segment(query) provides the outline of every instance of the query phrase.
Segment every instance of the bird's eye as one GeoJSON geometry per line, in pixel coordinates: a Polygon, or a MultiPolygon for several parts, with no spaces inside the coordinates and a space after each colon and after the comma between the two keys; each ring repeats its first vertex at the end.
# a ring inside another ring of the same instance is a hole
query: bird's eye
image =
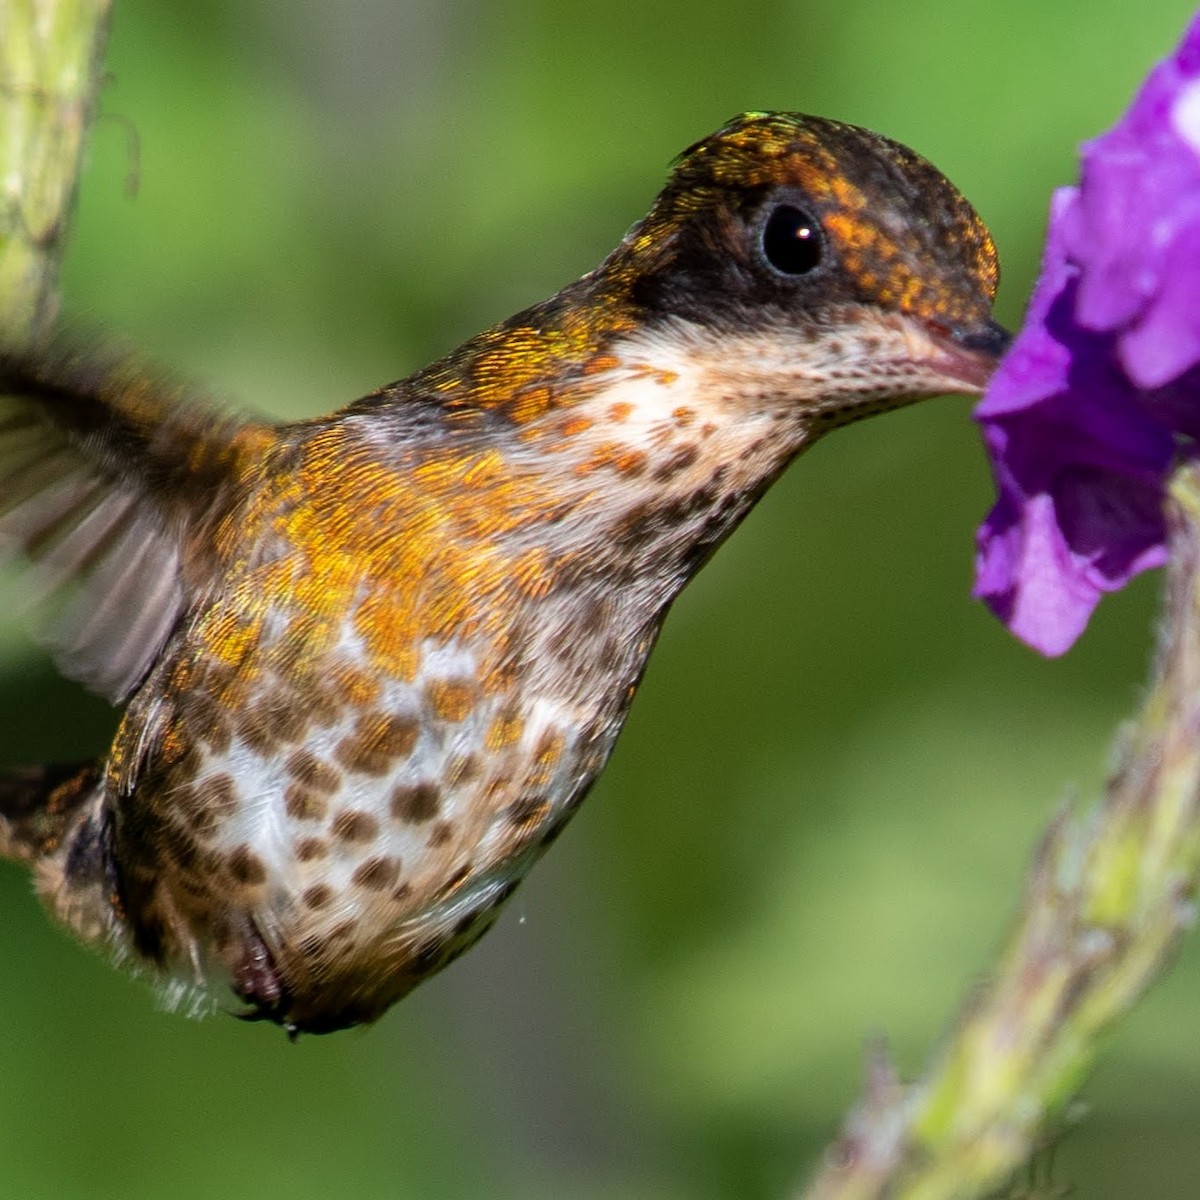
{"type": "Polygon", "coordinates": [[[790,204],[779,204],[771,210],[763,226],[761,242],[762,250],[768,264],[783,275],[796,276],[807,274],[820,264],[823,253],[823,238],[817,222],[804,211],[790,204]]]}

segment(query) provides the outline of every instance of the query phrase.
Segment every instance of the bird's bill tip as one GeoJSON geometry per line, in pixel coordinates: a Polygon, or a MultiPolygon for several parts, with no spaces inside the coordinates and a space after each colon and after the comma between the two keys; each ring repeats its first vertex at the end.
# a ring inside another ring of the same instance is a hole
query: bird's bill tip
{"type": "Polygon", "coordinates": [[[912,331],[914,356],[932,373],[944,381],[944,391],[976,395],[983,394],[998,363],[1012,340],[1011,334],[991,318],[976,324],[951,327],[934,322],[927,323],[912,331]]]}

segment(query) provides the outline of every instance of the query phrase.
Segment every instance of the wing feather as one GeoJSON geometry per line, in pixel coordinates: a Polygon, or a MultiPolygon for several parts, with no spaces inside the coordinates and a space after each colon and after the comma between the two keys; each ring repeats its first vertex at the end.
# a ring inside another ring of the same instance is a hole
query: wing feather
{"type": "Polygon", "coordinates": [[[185,565],[191,576],[205,568],[194,536],[231,492],[233,477],[244,478],[247,454],[260,454],[271,437],[271,426],[233,421],[208,405],[190,400],[177,386],[156,382],[132,360],[72,355],[57,360],[26,360],[0,355],[0,426],[0,562],[17,561],[28,569],[30,602],[51,607],[44,634],[62,671],[117,703],[125,698],[146,674],[183,612],[185,565]]]}

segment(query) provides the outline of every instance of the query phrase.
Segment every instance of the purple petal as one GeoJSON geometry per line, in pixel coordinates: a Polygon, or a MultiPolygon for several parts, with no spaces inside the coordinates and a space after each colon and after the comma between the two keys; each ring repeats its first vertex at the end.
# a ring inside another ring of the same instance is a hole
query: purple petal
{"type": "Polygon", "coordinates": [[[1018,637],[1046,656],[1058,656],[1067,650],[1082,632],[1101,594],[1097,588],[1073,568],[1072,558],[1061,537],[1051,497],[1042,494],[1022,504],[1018,520],[1003,500],[993,509],[980,533],[975,596],[984,600],[1018,637]]]}
{"type": "Polygon", "coordinates": [[[1031,408],[985,422],[984,434],[1000,497],[979,533],[975,596],[983,598],[1015,634],[1046,655],[1063,653],[1081,632],[1100,595],[1123,586],[1135,573],[1161,564],[1165,555],[1165,527],[1161,504],[1162,487],[1174,453],[1170,434],[1118,391],[1109,393],[1098,418],[1093,406],[1104,390],[1067,390],[1031,408]]]}
{"type": "Polygon", "coordinates": [[[1084,147],[1080,188],[1057,192],[1053,202],[1043,269],[1022,330],[977,410],[997,485],[998,501],[978,533],[976,592],[1017,635],[1045,654],[1062,654],[1081,632],[1100,596],[1166,559],[1163,489],[1178,453],[1195,454],[1200,434],[1200,94],[1200,21],[1197,16],[1176,53],[1152,72],[1120,124],[1084,147]]]}
{"type": "Polygon", "coordinates": [[[1200,361],[1200,245],[1200,220],[1180,232],[1172,246],[1173,269],[1164,275],[1157,294],[1140,320],[1119,339],[1121,359],[1131,380],[1140,387],[1150,390],[1163,386],[1200,361]]]}
{"type": "Polygon", "coordinates": [[[1144,84],[1123,120],[1107,133],[1085,144],[1082,150],[1081,219],[1069,249],[1070,257],[1083,269],[1077,316],[1081,324],[1096,330],[1113,330],[1135,319],[1176,266],[1175,243],[1180,223],[1197,217],[1196,202],[1200,195],[1200,166],[1188,99],[1200,76],[1200,22],[1195,20],[1176,54],[1156,67],[1144,84]]]}
{"type": "Polygon", "coordinates": [[[1052,196],[1046,247],[1043,254],[1042,271],[1031,300],[1024,325],[994,376],[985,395],[975,410],[976,420],[983,420],[1029,407],[1064,387],[1070,366],[1070,351],[1047,333],[1043,326],[1049,312],[1069,283],[1077,277],[1077,270],[1067,262],[1065,229],[1077,201],[1077,189],[1061,187],[1052,196]]]}
{"type": "Polygon", "coordinates": [[[1116,475],[1088,466],[1079,466],[1061,473],[1055,493],[1056,517],[1065,543],[1069,548],[1077,572],[1100,591],[1116,591],[1142,570],[1163,565],[1166,558],[1166,527],[1161,504],[1165,475],[1153,479],[1138,475],[1116,475]]]}

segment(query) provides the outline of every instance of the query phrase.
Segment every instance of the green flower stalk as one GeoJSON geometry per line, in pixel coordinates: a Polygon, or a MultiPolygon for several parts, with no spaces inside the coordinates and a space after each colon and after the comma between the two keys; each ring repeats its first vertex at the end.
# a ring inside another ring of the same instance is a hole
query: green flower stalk
{"type": "Polygon", "coordinates": [[[47,332],[57,312],[57,280],[64,239],[78,185],[85,136],[95,108],[112,0],[5,0],[0,5],[0,315],[6,345],[12,348],[47,332]]]}
{"type": "Polygon", "coordinates": [[[981,531],[977,591],[1026,642],[1047,654],[1063,653],[1080,633],[1099,598],[1147,567],[1169,563],[1160,653],[1143,713],[1123,735],[1105,797],[1095,808],[1070,808],[1053,821],[1034,856],[1022,910],[990,980],[971,1000],[924,1079],[904,1089],[883,1057],[872,1063],[867,1093],[804,1196],[816,1200],[885,1196],[918,1200],[991,1195],[1056,1129],[1096,1055],[1102,1037],[1168,966],[1178,939],[1193,921],[1200,850],[1200,325],[1193,283],[1200,268],[1200,18],[1195,18],[1175,53],[1152,72],[1122,122],[1085,147],[1081,185],[1056,194],[1042,275],[1023,328],[977,411],[998,484],[999,500],[981,531]],[[1139,234],[1130,237],[1131,213],[1139,214],[1139,234]]]}
{"type": "Polygon", "coordinates": [[[1071,807],[1052,821],[1032,859],[1023,907],[991,977],[972,997],[926,1075],[912,1087],[902,1087],[882,1052],[872,1057],[866,1094],[847,1119],[840,1137],[802,1195],[803,1200],[944,1200],[992,1195],[1056,1130],[1099,1050],[1103,1036],[1171,963],[1178,940],[1195,919],[1193,900],[1200,868],[1200,521],[1200,464],[1189,463],[1178,470],[1169,488],[1170,553],[1162,643],[1151,689],[1138,720],[1125,731],[1103,800],[1095,808],[1071,807]]]}

